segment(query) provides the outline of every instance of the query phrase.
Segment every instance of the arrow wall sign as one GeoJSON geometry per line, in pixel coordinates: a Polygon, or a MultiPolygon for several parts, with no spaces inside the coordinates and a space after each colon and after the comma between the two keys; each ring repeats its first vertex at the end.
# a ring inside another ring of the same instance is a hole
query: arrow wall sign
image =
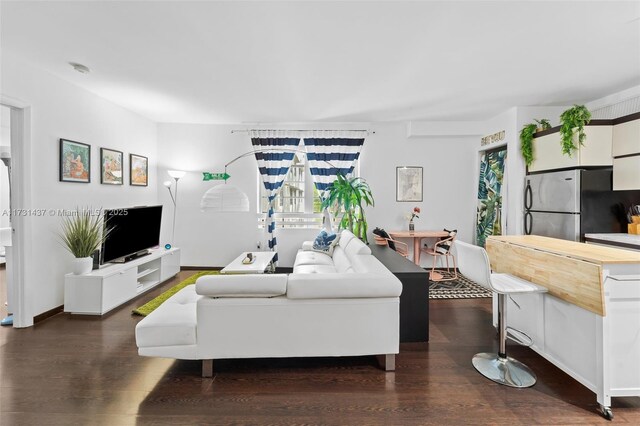
{"type": "Polygon", "coordinates": [[[230,176],[227,172],[221,173],[217,173],[203,172],[203,181],[218,180],[226,180],[231,177],[230,176]]]}

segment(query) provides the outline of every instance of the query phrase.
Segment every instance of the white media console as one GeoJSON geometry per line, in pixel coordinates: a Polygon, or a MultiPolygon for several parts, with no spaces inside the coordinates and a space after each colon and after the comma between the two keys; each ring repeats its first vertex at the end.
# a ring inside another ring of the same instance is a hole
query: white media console
{"type": "Polygon", "coordinates": [[[65,275],[64,311],[74,314],[97,315],[102,315],[145,292],[176,275],[180,269],[180,249],[174,248],[167,250],[161,248],[150,250],[151,254],[139,258],[123,264],[108,264],[85,275],[79,275],[69,274],[65,275]]]}

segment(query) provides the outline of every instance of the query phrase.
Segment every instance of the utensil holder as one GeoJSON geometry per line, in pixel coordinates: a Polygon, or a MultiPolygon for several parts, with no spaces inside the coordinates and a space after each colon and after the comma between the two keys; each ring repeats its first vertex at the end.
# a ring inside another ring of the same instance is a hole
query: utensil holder
{"type": "Polygon", "coordinates": [[[631,223],[629,224],[628,225],[628,234],[632,234],[636,235],[640,234],[640,223],[631,223]]]}

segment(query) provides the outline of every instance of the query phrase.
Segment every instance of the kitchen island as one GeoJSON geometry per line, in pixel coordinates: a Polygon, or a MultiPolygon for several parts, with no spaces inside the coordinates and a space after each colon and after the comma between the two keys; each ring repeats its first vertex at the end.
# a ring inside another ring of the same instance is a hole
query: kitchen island
{"type": "Polygon", "coordinates": [[[585,236],[585,242],[590,243],[611,246],[634,250],[640,250],[640,235],[637,235],[625,233],[587,233],[585,236]]]}
{"type": "Polygon", "coordinates": [[[509,299],[507,311],[507,325],[528,334],[534,340],[531,348],[595,393],[605,417],[612,418],[611,397],[622,396],[640,396],[640,252],[626,250],[537,236],[496,236],[487,238],[486,246],[493,272],[511,274],[548,288],[548,293],[531,295],[514,296],[509,299]]]}

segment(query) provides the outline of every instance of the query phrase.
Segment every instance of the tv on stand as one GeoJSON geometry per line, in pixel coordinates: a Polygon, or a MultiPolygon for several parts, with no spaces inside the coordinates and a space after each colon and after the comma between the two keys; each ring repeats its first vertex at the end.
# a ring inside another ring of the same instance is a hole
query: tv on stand
{"type": "Polygon", "coordinates": [[[103,210],[105,229],[113,228],[102,245],[100,256],[101,263],[123,263],[140,257],[149,254],[149,249],[159,245],[162,213],[162,205],[151,206],[103,210]]]}

